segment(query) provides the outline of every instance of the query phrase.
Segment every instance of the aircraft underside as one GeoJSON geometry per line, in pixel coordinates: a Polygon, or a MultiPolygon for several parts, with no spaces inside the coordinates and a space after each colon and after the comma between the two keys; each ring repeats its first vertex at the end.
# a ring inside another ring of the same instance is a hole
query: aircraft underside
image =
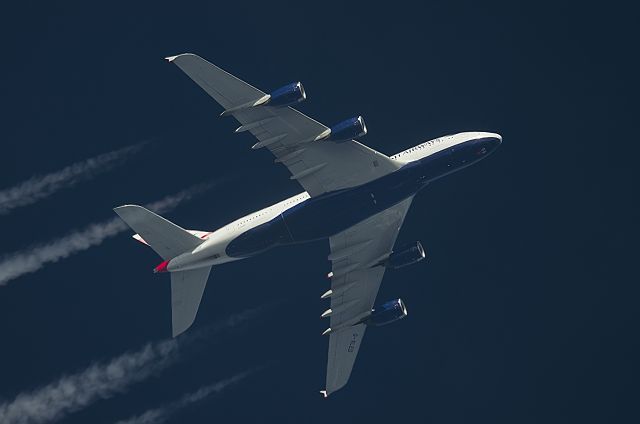
{"type": "Polygon", "coordinates": [[[327,193],[304,201],[285,211],[270,221],[257,226],[241,234],[226,247],[226,254],[231,257],[242,258],[252,256],[279,245],[300,243],[329,238],[366,219],[389,208],[414,195],[432,181],[470,165],[480,159],[478,152],[494,144],[494,139],[480,138],[466,143],[407,164],[393,173],[357,187],[327,193]]]}
{"type": "Polygon", "coordinates": [[[400,298],[376,304],[376,297],[386,269],[394,269],[416,263],[425,258],[425,251],[418,241],[395,247],[397,237],[415,195],[430,182],[481,160],[498,147],[502,139],[499,134],[484,132],[468,132],[449,135],[427,141],[389,157],[357,141],[368,132],[362,116],[347,119],[328,127],[292,107],[308,98],[301,82],[295,82],[266,93],[193,54],[188,53],[166,58],[175,64],[224,108],[221,116],[233,116],[240,124],[235,133],[251,133],[258,140],[251,149],[266,149],[275,156],[275,162],[286,166],[294,180],[302,186],[304,192],[234,221],[215,231],[186,230],[140,206],[127,204],[114,210],[137,233],[134,237],[154,249],[164,261],[153,270],[171,274],[172,333],[175,337],[187,330],[194,322],[212,267],[252,256],[277,246],[328,238],[331,271],[328,275],[330,286],[320,298],[330,306],[319,317],[328,320],[328,328],[321,334],[329,335],[325,396],[344,387],[349,379],[367,327],[390,324],[407,316],[407,308],[400,298]]]}

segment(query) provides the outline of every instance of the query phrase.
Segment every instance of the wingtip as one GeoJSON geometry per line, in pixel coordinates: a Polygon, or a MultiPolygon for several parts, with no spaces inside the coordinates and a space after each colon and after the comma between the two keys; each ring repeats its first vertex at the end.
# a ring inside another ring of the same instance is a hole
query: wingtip
{"type": "Polygon", "coordinates": [[[176,59],[183,56],[189,56],[198,57],[198,56],[192,53],[182,53],[177,55],[165,57],[164,60],[165,60],[170,63],[174,61],[176,59]]]}
{"type": "Polygon", "coordinates": [[[320,392],[323,396],[323,398],[327,398],[328,396],[327,390],[321,390],[320,392]]]}
{"type": "Polygon", "coordinates": [[[141,208],[141,206],[140,205],[132,204],[124,204],[126,205],[121,205],[113,208],[114,211],[117,212],[120,210],[125,209],[132,208],[141,208]]]}

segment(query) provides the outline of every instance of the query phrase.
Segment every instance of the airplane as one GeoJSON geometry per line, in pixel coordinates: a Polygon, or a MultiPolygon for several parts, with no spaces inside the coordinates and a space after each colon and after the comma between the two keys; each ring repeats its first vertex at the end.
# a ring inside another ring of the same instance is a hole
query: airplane
{"type": "Polygon", "coordinates": [[[321,393],[326,397],[345,386],[350,377],[366,328],[389,324],[407,316],[406,304],[400,299],[374,304],[385,270],[401,268],[425,259],[425,250],[419,241],[400,246],[394,246],[405,217],[415,195],[433,181],[469,166],[485,158],[502,143],[500,134],[488,132],[465,132],[432,139],[389,157],[356,141],[368,132],[362,116],[354,117],[328,127],[293,108],[308,97],[300,81],[288,84],[267,94],[194,54],[187,53],[165,58],[180,69],[224,108],[220,116],[233,116],[240,124],[235,133],[249,132],[259,140],[251,149],[267,148],[275,157],[275,163],[283,164],[305,191],[232,222],[215,231],[186,230],[138,205],[124,205],[113,209],[137,234],[132,237],[152,248],[163,260],[153,272],[169,272],[171,276],[172,332],[174,337],[188,329],[194,321],[212,267],[255,256],[274,247],[329,239],[331,271],[327,274],[332,286],[320,298],[330,300],[329,308],[320,315],[330,321],[323,334],[329,337],[326,384],[321,393]]]}

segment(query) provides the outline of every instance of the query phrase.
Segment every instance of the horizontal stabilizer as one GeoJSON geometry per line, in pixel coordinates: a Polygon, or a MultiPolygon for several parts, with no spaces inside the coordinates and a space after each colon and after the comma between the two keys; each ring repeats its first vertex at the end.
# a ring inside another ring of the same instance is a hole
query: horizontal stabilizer
{"type": "MultiPolygon", "coordinates": [[[[167,270],[168,262],[173,258],[183,253],[191,251],[204,242],[204,237],[210,233],[195,230],[187,231],[154,213],[140,206],[134,205],[126,205],[113,209],[137,234],[133,238],[148,245],[166,261],[156,267],[155,272],[163,272],[167,270]]],[[[188,329],[194,321],[207,283],[211,267],[204,267],[190,270],[171,272],[172,333],[174,337],[188,329]]]]}
{"type": "Polygon", "coordinates": [[[165,260],[169,260],[185,252],[192,250],[205,241],[156,214],[138,205],[125,205],[113,209],[144,241],[148,245],[165,260]]]}
{"type": "Polygon", "coordinates": [[[183,271],[171,272],[171,279],[172,324],[172,335],[175,337],[188,329],[193,324],[205,289],[210,272],[211,267],[183,271]]]}
{"type": "MultiPolygon", "coordinates": [[[[187,230],[188,232],[197,237],[201,239],[205,240],[207,236],[211,234],[211,232],[209,231],[195,230],[187,230]]],[[[131,237],[133,238],[139,242],[143,244],[148,245],[148,244],[139,234],[135,234],[131,237]]]]}

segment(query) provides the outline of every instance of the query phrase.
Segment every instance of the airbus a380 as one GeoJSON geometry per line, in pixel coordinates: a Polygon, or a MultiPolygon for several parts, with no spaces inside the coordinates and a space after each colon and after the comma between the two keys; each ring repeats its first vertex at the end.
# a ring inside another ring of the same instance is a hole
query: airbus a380
{"type": "Polygon", "coordinates": [[[323,334],[330,336],[325,389],[321,391],[325,397],[343,387],[349,378],[367,326],[383,325],[405,318],[407,310],[401,298],[376,304],[375,300],[385,271],[416,263],[426,258],[421,242],[393,247],[414,196],[431,182],[485,158],[501,144],[501,135],[489,132],[467,132],[435,138],[389,157],[355,141],[368,132],[361,116],[327,127],[291,107],[307,99],[301,82],[286,85],[267,94],[194,54],[183,54],[165,58],[175,64],[223,107],[222,116],[233,116],[241,125],[236,129],[237,133],[248,131],[259,140],[252,149],[268,149],[275,157],[275,162],[283,164],[305,191],[233,222],[215,231],[186,230],[138,205],[127,205],[114,208],[115,212],[138,234],[133,237],[149,246],[164,259],[153,272],[169,272],[171,276],[172,328],[174,337],[188,329],[193,323],[212,267],[251,257],[278,246],[328,239],[331,287],[321,297],[331,303],[321,315],[330,322],[323,334]]]}

